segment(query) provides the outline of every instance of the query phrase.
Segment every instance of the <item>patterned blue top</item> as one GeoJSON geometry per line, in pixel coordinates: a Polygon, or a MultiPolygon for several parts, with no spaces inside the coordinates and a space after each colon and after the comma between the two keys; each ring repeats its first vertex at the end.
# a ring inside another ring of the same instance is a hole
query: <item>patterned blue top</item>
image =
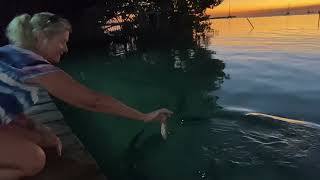
{"type": "Polygon", "coordinates": [[[42,57],[36,54],[31,51],[24,49],[11,45],[0,47],[0,125],[8,124],[14,120],[19,115],[27,110],[33,105],[39,101],[39,91],[44,89],[39,86],[25,83],[27,79],[43,75],[49,73],[62,70],[49,63],[49,62],[42,57]]]}

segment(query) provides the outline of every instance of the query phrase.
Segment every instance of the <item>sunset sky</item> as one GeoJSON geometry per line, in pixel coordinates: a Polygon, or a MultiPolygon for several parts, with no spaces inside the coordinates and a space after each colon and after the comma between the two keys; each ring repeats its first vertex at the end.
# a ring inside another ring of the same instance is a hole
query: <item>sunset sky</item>
{"type": "MultiPolygon", "coordinates": [[[[294,9],[298,9],[306,11],[310,9],[316,11],[316,10],[320,10],[320,0],[230,0],[231,4],[231,15],[255,15],[256,13],[263,12],[265,13],[270,12],[271,14],[276,12],[277,11],[282,11],[288,9],[288,4],[290,8],[290,10],[294,11],[294,9]],[[301,8],[303,7],[309,7],[307,8],[301,8]]],[[[229,0],[224,0],[224,2],[220,5],[212,10],[213,9],[208,9],[207,13],[214,16],[224,16],[228,15],[229,9],[229,0]]]]}

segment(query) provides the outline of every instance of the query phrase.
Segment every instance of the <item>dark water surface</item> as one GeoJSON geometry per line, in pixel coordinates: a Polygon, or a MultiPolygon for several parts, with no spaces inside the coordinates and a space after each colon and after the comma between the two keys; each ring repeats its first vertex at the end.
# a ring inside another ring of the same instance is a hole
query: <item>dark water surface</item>
{"type": "Polygon", "coordinates": [[[304,19],[314,19],[314,16],[292,16],[288,17],[257,18],[252,20],[256,27],[252,32],[245,19],[219,20],[212,22],[216,30],[208,34],[209,38],[197,44],[192,40],[165,47],[138,49],[125,55],[120,49],[115,56],[108,55],[105,50],[99,50],[69,55],[62,63],[62,67],[76,79],[88,86],[101,92],[111,95],[140,110],[146,112],[162,107],[166,107],[176,112],[168,123],[170,135],[166,141],[161,138],[159,123],[145,123],[84,111],[61,104],[61,107],[69,123],[96,159],[109,178],[114,179],[146,180],[207,179],[227,180],[232,179],[291,179],[317,179],[320,174],[320,117],[318,109],[320,104],[319,94],[320,86],[318,81],[320,77],[319,68],[320,47],[319,30],[304,19]],[[297,122],[263,116],[246,116],[250,111],[301,120],[297,122]]]}

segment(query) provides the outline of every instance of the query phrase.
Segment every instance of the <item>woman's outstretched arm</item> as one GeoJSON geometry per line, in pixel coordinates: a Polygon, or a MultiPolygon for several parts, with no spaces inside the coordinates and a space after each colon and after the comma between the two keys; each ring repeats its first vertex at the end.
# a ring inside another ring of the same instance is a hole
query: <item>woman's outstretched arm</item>
{"type": "Polygon", "coordinates": [[[112,115],[120,116],[132,119],[141,120],[146,122],[156,120],[161,121],[165,121],[173,113],[166,109],[160,109],[150,113],[143,113],[135,109],[128,106],[116,99],[112,97],[98,92],[90,89],[76,81],[70,76],[66,73],[62,71],[57,71],[59,72],[54,72],[44,75],[32,78],[27,80],[28,83],[33,83],[38,84],[45,88],[49,93],[58,98],[74,106],[88,110],[96,112],[100,112],[112,115]]]}

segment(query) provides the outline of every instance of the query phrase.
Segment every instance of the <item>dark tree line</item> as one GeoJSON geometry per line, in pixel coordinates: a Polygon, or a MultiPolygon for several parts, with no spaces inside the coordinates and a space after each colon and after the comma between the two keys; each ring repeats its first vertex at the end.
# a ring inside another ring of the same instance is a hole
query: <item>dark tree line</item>
{"type": "Polygon", "coordinates": [[[126,33],[134,31],[145,34],[148,33],[156,33],[159,35],[170,33],[177,31],[181,32],[182,29],[193,29],[197,31],[203,31],[205,25],[201,23],[209,17],[205,13],[206,9],[219,5],[223,0],[110,0],[106,2],[104,18],[102,22],[107,22],[106,25],[107,30],[112,28],[112,26],[117,26],[126,33]]]}
{"type": "Polygon", "coordinates": [[[79,45],[89,42],[95,42],[97,43],[105,41],[105,35],[101,26],[111,22],[115,25],[116,21],[120,22],[121,35],[132,35],[136,36],[138,34],[147,36],[148,34],[152,36],[164,37],[169,31],[172,35],[175,32],[181,33],[183,29],[187,34],[195,29],[200,32],[207,26],[201,22],[207,18],[204,12],[206,8],[213,7],[218,5],[224,0],[79,0],[75,1],[69,0],[30,0],[26,1],[16,0],[1,0],[0,12],[1,18],[0,23],[1,33],[0,38],[0,44],[5,44],[4,31],[6,26],[13,17],[19,14],[26,13],[32,14],[37,12],[48,11],[59,14],[70,20],[74,28],[72,41],[79,45]]]}

